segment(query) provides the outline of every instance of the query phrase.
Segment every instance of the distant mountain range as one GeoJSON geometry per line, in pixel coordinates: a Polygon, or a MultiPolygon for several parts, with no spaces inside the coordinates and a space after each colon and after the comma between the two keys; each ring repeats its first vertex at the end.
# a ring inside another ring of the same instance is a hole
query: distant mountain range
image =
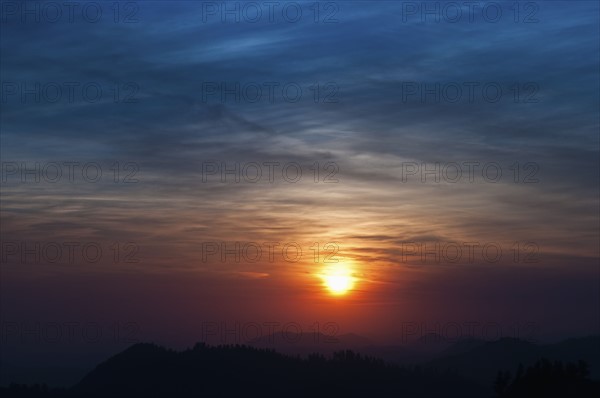
{"type": "Polygon", "coordinates": [[[368,338],[355,334],[345,334],[333,337],[322,333],[306,333],[276,332],[276,333],[259,337],[248,341],[245,344],[251,347],[269,349],[273,349],[281,353],[293,355],[307,355],[313,353],[330,354],[336,351],[350,349],[358,351],[373,344],[368,338]]]}
{"type": "Polygon", "coordinates": [[[383,346],[374,344],[367,338],[354,334],[345,334],[334,337],[321,334],[310,333],[300,334],[279,332],[248,341],[246,344],[250,347],[272,349],[284,354],[304,356],[316,352],[326,355],[342,350],[351,350],[396,364],[405,365],[419,364],[444,370],[449,369],[460,371],[481,382],[485,382],[500,369],[508,370],[516,367],[520,363],[526,366],[542,358],[571,362],[582,359],[589,363],[592,377],[600,380],[600,335],[566,340],[555,344],[537,344],[513,338],[504,338],[494,341],[489,341],[473,338],[467,338],[450,340],[434,333],[424,335],[409,344],[383,346]]]}
{"type": "Polygon", "coordinates": [[[581,359],[589,364],[592,378],[600,380],[600,335],[566,340],[555,344],[537,344],[513,338],[505,338],[495,341],[488,341],[472,338],[450,340],[433,333],[422,336],[410,344],[382,346],[375,345],[367,338],[354,334],[339,335],[334,338],[321,334],[307,333],[303,335],[291,333],[283,334],[282,332],[248,341],[247,345],[254,347],[271,349],[290,355],[306,356],[311,353],[317,352],[328,355],[340,350],[351,350],[400,365],[411,365],[418,364],[444,371],[448,370],[455,371],[470,379],[486,385],[494,378],[499,370],[515,370],[519,364],[527,366],[542,358],[567,362],[575,362],[581,359]]]}

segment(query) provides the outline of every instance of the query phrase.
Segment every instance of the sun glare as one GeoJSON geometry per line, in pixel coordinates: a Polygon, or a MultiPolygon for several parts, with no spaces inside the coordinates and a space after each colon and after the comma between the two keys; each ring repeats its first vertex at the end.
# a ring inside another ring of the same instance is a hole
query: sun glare
{"type": "Polygon", "coordinates": [[[334,295],[341,295],[345,294],[353,288],[355,279],[352,275],[352,270],[346,263],[339,263],[332,266],[327,267],[323,272],[321,276],[327,289],[334,295]]]}

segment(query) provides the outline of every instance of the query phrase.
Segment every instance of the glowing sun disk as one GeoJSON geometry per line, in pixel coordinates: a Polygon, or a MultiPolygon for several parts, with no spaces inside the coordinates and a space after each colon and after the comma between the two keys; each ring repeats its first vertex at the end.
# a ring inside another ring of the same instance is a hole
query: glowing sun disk
{"type": "Polygon", "coordinates": [[[337,295],[341,295],[346,293],[353,288],[354,284],[354,278],[350,269],[344,264],[339,264],[335,266],[326,269],[322,275],[323,280],[325,285],[332,294],[337,295]]]}

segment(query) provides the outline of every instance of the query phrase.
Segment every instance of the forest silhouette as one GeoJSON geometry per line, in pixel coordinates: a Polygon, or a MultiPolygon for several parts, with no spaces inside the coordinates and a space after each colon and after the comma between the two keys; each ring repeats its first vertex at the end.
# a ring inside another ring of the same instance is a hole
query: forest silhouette
{"type": "Polygon", "coordinates": [[[509,369],[500,371],[495,381],[486,386],[464,378],[449,370],[441,371],[431,368],[415,366],[410,367],[396,365],[349,350],[339,351],[328,357],[316,353],[304,358],[284,355],[269,349],[260,349],[242,345],[209,346],[200,342],[191,349],[180,352],[145,343],[134,345],[97,366],[76,385],[69,389],[50,389],[43,385],[23,385],[13,384],[0,390],[1,395],[6,398],[58,398],[161,397],[225,397],[244,396],[277,397],[335,396],[344,397],[496,397],[500,398],[529,397],[595,397],[600,391],[600,382],[590,380],[587,363],[580,361],[576,363],[542,360],[527,368],[520,366],[513,377],[509,369]]]}

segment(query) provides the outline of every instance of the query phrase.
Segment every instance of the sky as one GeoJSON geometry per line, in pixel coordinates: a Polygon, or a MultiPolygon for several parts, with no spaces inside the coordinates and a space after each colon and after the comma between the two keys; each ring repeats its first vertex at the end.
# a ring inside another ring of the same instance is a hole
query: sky
{"type": "Polygon", "coordinates": [[[429,332],[491,339],[507,335],[541,342],[598,333],[599,326],[599,7],[597,1],[461,2],[338,1],[334,2],[218,2],[164,1],[59,3],[2,1],[0,5],[1,139],[1,316],[3,341],[12,344],[4,359],[16,363],[57,351],[73,356],[139,341],[154,341],[181,348],[203,339],[216,343],[244,342],[254,333],[244,325],[258,324],[263,335],[273,328],[292,331],[325,330],[334,334],[357,333],[390,345],[429,332]],[[331,286],[336,276],[344,286],[338,292],[331,286]]]}

